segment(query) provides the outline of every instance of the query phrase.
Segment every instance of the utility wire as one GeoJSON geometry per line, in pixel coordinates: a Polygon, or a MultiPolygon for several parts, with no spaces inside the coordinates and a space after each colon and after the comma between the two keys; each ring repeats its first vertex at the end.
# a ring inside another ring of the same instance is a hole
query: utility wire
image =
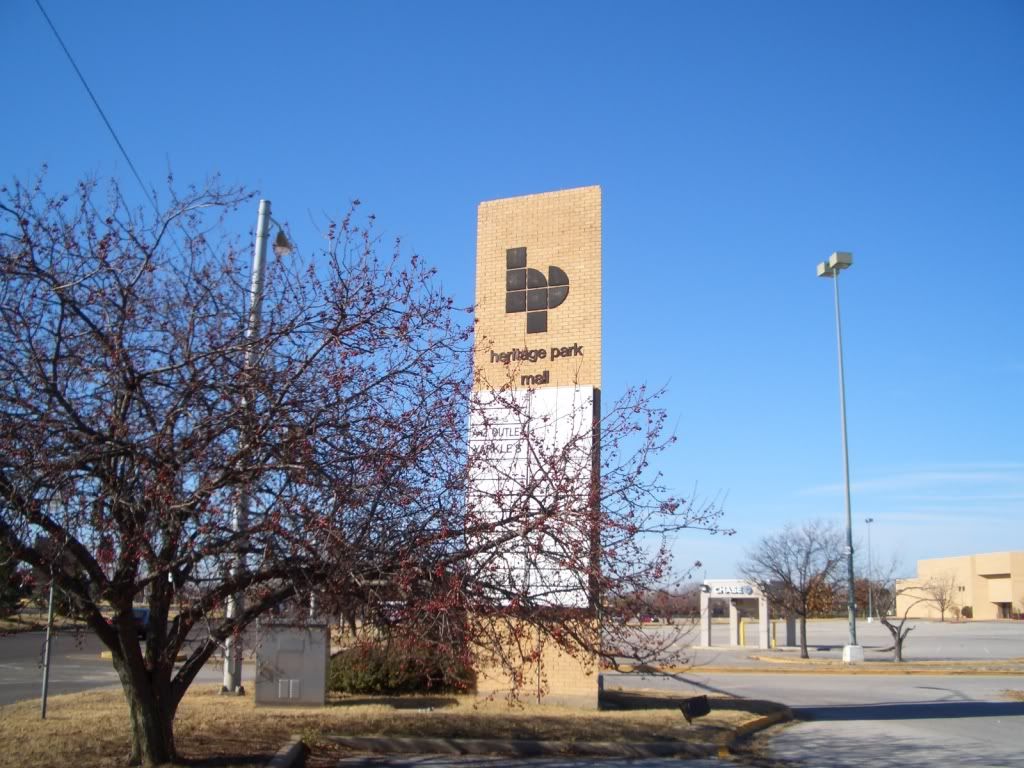
{"type": "Polygon", "coordinates": [[[118,137],[111,123],[105,114],[66,45],[39,0],[35,0],[36,4],[60,45],[110,133],[133,174],[143,191],[146,197],[153,205],[155,211],[159,216],[159,209],[155,200],[147,189],[122,143],[118,137]]]}

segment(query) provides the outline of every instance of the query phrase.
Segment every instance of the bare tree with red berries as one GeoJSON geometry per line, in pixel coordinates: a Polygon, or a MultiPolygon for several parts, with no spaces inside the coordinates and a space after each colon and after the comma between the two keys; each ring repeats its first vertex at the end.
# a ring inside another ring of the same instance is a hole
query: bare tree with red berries
{"type": "Polygon", "coordinates": [[[640,594],[670,574],[669,539],[686,528],[718,531],[719,509],[672,500],[650,462],[671,442],[655,397],[636,389],[557,447],[540,435],[528,439],[537,471],[527,479],[492,484],[487,502],[470,493],[473,477],[495,457],[467,435],[473,409],[469,323],[437,285],[434,271],[396,247],[384,256],[371,219],[348,216],[324,226],[327,248],[310,258],[281,257],[268,265],[261,332],[246,336],[250,247],[229,237],[224,219],[253,198],[241,190],[215,185],[174,193],[156,217],[128,204],[117,187],[84,182],[69,196],[48,196],[39,183],[13,183],[0,191],[0,535],[15,560],[49,575],[70,601],[70,608],[109,648],[130,708],[133,762],[154,765],[175,759],[173,716],[200,668],[228,639],[274,608],[316,594],[322,610],[368,615],[381,623],[417,627],[416,635],[467,657],[495,646],[473,615],[529,621],[569,652],[608,653],[608,636],[593,622],[616,597],[640,594]],[[559,571],[551,590],[576,595],[568,601],[509,578],[510,547],[559,571]],[[137,604],[150,609],[142,641],[132,617],[137,604]],[[232,525],[234,508],[245,496],[250,509],[243,526],[232,525]],[[230,617],[224,606],[234,594],[243,594],[242,609],[230,617]],[[580,461],[592,472],[581,487],[580,461]]]}
{"type": "Polygon", "coordinates": [[[172,723],[178,703],[199,669],[227,638],[282,601],[330,581],[343,589],[359,580],[363,564],[410,534],[417,522],[400,515],[434,485],[430,459],[460,428],[465,375],[461,363],[468,332],[457,324],[452,305],[417,259],[378,255],[373,231],[345,219],[328,227],[328,250],[318,261],[280,260],[268,266],[261,334],[246,338],[247,250],[222,237],[222,217],[251,198],[239,190],[211,187],[174,196],[156,219],[130,207],[114,185],[106,193],[86,182],[71,196],[47,197],[40,186],[12,184],[0,204],[0,532],[17,558],[51,574],[79,614],[110,650],[130,705],[134,760],[157,765],[175,756],[172,723]],[[253,501],[243,530],[232,530],[232,509],[243,493],[253,501]],[[137,639],[132,606],[143,600],[150,611],[144,645],[137,639]],[[245,594],[244,611],[225,619],[224,602],[235,593],[245,594]],[[240,554],[246,567],[228,570],[225,565],[240,554]]]}

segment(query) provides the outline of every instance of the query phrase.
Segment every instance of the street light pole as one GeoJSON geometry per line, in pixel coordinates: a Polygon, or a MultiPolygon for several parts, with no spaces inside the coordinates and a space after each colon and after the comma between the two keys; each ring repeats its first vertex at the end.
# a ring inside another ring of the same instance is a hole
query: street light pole
{"type": "Polygon", "coordinates": [[[40,711],[41,719],[46,719],[49,679],[51,660],[54,602],[54,585],[53,572],[51,567],[48,602],[47,623],[43,661],[43,675],[40,711]]]}
{"type": "Polygon", "coordinates": [[[873,575],[871,552],[871,525],[875,518],[869,517],[864,520],[867,526],[868,546],[868,611],[867,622],[872,624],[873,618],[873,575]]]}
{"type": "MultiPolygon", "coordinates": [[[[253,363],[253,347],[252,342],[259,333],[260,328],[268,233],[271,219],[271,205],[269,200],[260,200],[259,204],[251,279],[248,323],[245,334],[244,372],[249,372],[253,363]]],[[[242,659],[243,647],[240,631],[235,630],[225,640],[224,664],[222,693],[244,694],[242,683],[242,659]]],[[[236,538],[237,551],[232,562],[230,577],[237,581],[243,576],[246,565],[243,532],[248,528],[249,500],[248,488],[243,485],[232,514],[232,531],[236,538]]],[[[239,589],[228,598],[226,608],[226,619],[230,621],[239,618],[244,611],[244,590],[239,589]]],[[[243,394],[241,405],[243,416],[248,409],[249,398],[243,394]]],[[[243,443],[248,439],[243,436],[243,443]]]]}
{"type": "Polygon", "coordinates": [[[839,292],[839,272],[852,265],[852,254],[847,252],[834,252],[827,262],[818,263],[817,271],[818,277],[828,277],[834,280],[839,380],[842,444],[844,471],[846,525],[846,550],[847,564],[849,643],[844,649],[843,657],[844,662],[851,663],[863,661],[863,648],[857,644],[856,633],[854,568],[851,501],[848,451],[844,372],[839,292]]]}
{"type": "MultiPolygon", "coordinates": [[[[268,237],[271,223],[275,224],[279,230],[273,246],[274,254],[280,257],[292,252],[295,248],[284,233],[283,227],[271,217],[271,201],[260,199],[256,229],[249,302],[249,315],[245,333],[244,372],[250,371],[255,362],[254,342],[260,331],[268,237]]],[[[237,550],[231,566],[230,577],[237,582],[244,574],[246,566],[246,541],[244,533],[248,525],[250,498],[248,484],[243,484],[232,513],[232,531],[236,538],[237,550]]],[[[244,694],[242,683],[242,663],[243,649],[240,630],[235,629],[225,640],[224,664],[222,693],[244,694]]],[[[237,589],[227,600],[226,619],[230,621],[239,618],[244,612],[244,589],[237,589]]],[[[251,400],[242,390],[241,409],[245,419],[251,400]]],[[[248,436],[243,433],[241,446],[247,447],[248,436]]]]}

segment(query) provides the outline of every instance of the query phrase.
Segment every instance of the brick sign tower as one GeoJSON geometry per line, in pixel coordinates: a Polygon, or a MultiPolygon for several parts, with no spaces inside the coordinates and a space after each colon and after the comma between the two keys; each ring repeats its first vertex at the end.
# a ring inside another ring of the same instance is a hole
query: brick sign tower
{"type": "Polygon", "coordinates": [[[487,343],[477,343],[475,361],[479,388],[490,388],[505,380],[507,359],[501,357],[525,350],[544,350],[544,358],[517,360],[521,376],[533,376],[535,381],[519,382],[524,386],[589,386],[599,390],[601,375],[601,189],[594,186],[483,202],[478,208],[476,277],[477,337],[487,343]]]}
{"type": "MultiPolygon", "coordinates": [[[[509,514],[508,503],[488,500],[514,498],[517,478],[535,496],[545,492],[536,485],[536,449],[556,451],[571,444],[563,471],[579,503],[571,505],[559,540],[531,533],[509,546],[493,568],[506,593],[527,595],[532,604],[559,610],[588,608],[591,597],[584,568],[566,566],[566,537],[577,537],[575,551],[596,551],[596,525],[579,524],[579,510],[592,502],[591,488],[597,477],[595,427],[600,415],[601,339],[601,189],[596,186],[484,202],[479,206],[477,224],[475,386],[477,401],[471,425],[470,444],[497,457],[471,476],[470,503],[499,523],[509,514]]],[[[516,673],[526,691],[536,690],[538,699],[595,709],[598,689],[596,659],[585,654],[566,655],[536,632],[533,650],[540,662],[516,673]]],[[[511,689],[508,671],[484,665],[477,670],[479,692],[485,696],[511,689]]]]}

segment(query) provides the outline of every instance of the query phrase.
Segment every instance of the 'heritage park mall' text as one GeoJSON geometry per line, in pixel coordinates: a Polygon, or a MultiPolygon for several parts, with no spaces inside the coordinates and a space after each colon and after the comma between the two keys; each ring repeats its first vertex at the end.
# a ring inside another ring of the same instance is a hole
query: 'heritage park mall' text
{"type": "MultiPolygon", "coordinates": [[[[584,355],[583,345],[576,343],[571,346],[544,348],[532,348],[514,349],[507,352],[490,352],[490,362],[508,364],[515,362],[526,362],[533,363],[548,359],[553,360],[561,358],[580,357],[584,355]]],[[[538,374],[525,374],[520,376],[520,385],[525,386],[550,383],[550,372],[546,370],[538,374]]]]}

